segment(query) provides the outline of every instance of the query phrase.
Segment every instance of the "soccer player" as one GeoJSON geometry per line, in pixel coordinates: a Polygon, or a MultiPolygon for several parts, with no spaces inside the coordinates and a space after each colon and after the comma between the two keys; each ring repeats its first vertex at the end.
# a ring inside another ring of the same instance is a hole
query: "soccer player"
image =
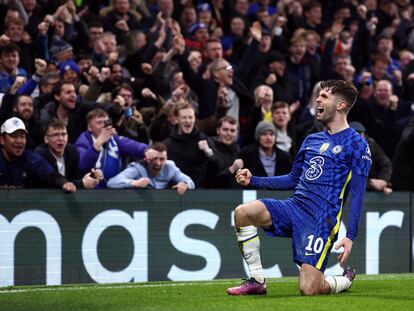
{"type": "Polygon", "coordinates": [[[267,290],[260,258],[260,243],[256,227],[261,227],[269,236],[292,237],[293,258],[296,263],[301,266],[299,278],[299,289],[303,295],[311,295],[337,293],[346,290],[350,287],[355,276],[355,269],[346,268],[342,276],[324,276],[323,272],[326,266],[330,251],[337,238],[344,203],[349,190],[352,195],[347,234],[337,245],[336,249],[343,248],[343,252],[337,257],[342,268],[350,255],[353,242],[357,235],[359,221],[364,199],[365,186],[371,163],[370,151],[367,142],[354,130],[348,126],[347,115],[357,99],[358,92],[352,83],[340,80],[329,80],[322,83],[317,102],[317,119],[327,127],[326,131],[309,135],[303,143],[290,173],[286,175],[271,177],[255,177],[246,169],[239,170],[236,174],[238,184],[270,189],[295,189],[294,195],[286,200],[278,200],[269,198],[257,200],[238,206],[235,211],[236,236],[243,256],[248,265],[251,277],[241,285],[227,289],[228,294],[237,295],[266,294],[267,290]]]}

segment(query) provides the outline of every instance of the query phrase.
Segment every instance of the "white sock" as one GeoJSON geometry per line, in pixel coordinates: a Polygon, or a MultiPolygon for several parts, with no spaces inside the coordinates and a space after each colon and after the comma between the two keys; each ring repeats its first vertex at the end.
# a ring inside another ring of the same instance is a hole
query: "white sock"
{"type": "Polygon", "coordinates": [[[350,288],[352,284],[352,280],[351,282],[347,277],[343,276],[333,276],[329,275],[325,277],[325,281],[329,284],[330,288],[330,292],[331,294],[335,294],[346,290],[350,288]]]}
{"type": "Polygon", "coordinates": [[[264,279],[260,255],[260,242],[259,237],[257,233],[257,228],[254,226],[248,226],[246,227],[242,227],[237,231],[236,229],[236,235],[241,253],[248,266],[250,273],[251,277],[255,278],[258,282],[263,283],[264,279]]]}

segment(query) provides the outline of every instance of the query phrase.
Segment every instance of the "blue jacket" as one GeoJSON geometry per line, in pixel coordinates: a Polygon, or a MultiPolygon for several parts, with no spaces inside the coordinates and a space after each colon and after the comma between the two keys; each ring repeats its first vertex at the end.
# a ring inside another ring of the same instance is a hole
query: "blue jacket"
{"type": "Polygon", "coordinates": [[[35,154],[30,150],[25,150],[22,156],[13,161],[9,161],[4,158],[2,147],[0,147],[0,188],[12,189],[13,188],[27,188],[44,186],[46,185],[56,187],[62,187],[63,184],[67,182],[66,178],[55,171],[49,163],[39,155],[35,154]]]}
{"type": "MultiPolygon", "coordinates": [[[[95,149],[93,145],[93,141],[91,133],[88,131],[84,131],[77,140],[75,144],[78,149],[79,153],[79,167],[82,174],[88,173],[91,169],[96,167],[96,164],[100,154],[100,152],[95,149]]],[[[106,181],[107,180],[122,171],[122,158],[126,156],[137,158],[143,158],[145,150],[147,149],[148,145],[143,143],[138,142],[125,137],[116,135],[114,138],[118,146],[119,157],[118,160],[118,170],[113,175],[109,176],[105,176],[106,181]]],[[[101,168],[104,173],[105,170],[105,165],[106,161],[103,158],[103,165],[101,168]]],[[[104,144],[103,148],[106,148],[108,144],[104,144]]]]}
{"type": "Polygon", "coordinates": [[[167,160],[164,166],[159,175],[155,176],[150,175],[148,168],[148,164],[143,161],[130,163],[128,167],[123,171],[114,177],[109,180],[107,184],[108,188],[114,188],[118,189],[125,188],[131,188],[131,182],[142,177],[146,177],[150,179],[150,182],[147,188],[156,189],[166,189],[170,183],[175,184],[180,182],[184,182],[188,184],[188,189],[194,189],[195,187],[194,183],[190,177],[182,172],[175,164],[173,160],[167,160]]]}

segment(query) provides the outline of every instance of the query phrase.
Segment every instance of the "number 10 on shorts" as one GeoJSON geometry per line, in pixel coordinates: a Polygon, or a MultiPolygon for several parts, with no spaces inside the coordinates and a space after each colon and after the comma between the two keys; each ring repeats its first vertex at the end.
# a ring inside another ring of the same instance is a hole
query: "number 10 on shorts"
{"type": "Polygon", "coordinates": [[[323,239],[320,237],[319,237],[315,239],[315,237],[314,235],[310,235],[307,237],[309,241],[307,246],[305,248],[306,251],[305,255],[313,255],[312,252],[315,254],[319,254],[322,251],[324,243],[323,239]],[[312,253],[307,253],[310,252],[312,253]]]}

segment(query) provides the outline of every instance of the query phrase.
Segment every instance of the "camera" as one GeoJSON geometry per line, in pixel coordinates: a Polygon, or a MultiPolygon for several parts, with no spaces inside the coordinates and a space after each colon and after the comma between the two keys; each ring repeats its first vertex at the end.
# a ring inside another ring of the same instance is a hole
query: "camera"
{"type": "Polygon", "coordinates": [[[104,123],[104,127],[112,126],[112,120],[109,118],[105,120],[104,123]]]}

